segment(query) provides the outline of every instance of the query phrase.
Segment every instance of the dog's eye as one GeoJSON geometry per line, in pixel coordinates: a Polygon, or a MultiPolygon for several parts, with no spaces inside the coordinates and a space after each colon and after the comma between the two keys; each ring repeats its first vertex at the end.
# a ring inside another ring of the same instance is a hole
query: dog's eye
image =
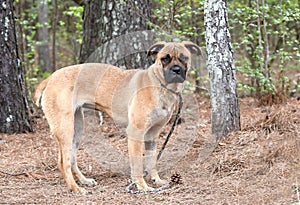
{"type": "Polygon", "coordinates": [[[166,55],[165,57],[161,58],[161,62],[164,64],[169,64],[171,61],[171,59],[170,55],[166,55]]]}
{"type": "Polygon", "coordinates": [[[188,62],[188,57],[183,55],[184,54],[180,54],[179,59],[179,60],[182,64],[186,64],[187,60],[188,62]]]}

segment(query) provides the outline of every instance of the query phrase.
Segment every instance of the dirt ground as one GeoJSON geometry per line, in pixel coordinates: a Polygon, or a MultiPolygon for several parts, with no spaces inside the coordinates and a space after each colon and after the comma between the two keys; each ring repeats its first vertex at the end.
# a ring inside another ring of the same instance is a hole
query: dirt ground
{"type": "MultiPolygon", "coordinates": [[[[95,179],[99,184],[94,187],[86,187],[89,193],[85,195],[69,192],[56,164],[57,156],[56,142],[49,134],[48,125],[41,115],[37,115],[34,121],[35,133],[8,135],[0,135],[0,204],[223,204],[300,204],[300,101],[294,98],[288,99],[286,103],[269,107],[258,107],[256,101],[250,98],[240,99],[242,130],[231,134],[215,144],[209,137],[211,125],[210,118],[210,104],[208,99],[202,98],[197,98],[199,109],[199,118],[195,121],[185,119],[180,126],[185,127],[187,131],[195,129],[195,135],[191,139],[188,148],[175,146],[173,150],[166,148],[163,155],[168,156],[181,149],[187,152],[178,152],[179,158],[166,161],[160,164],[161,176],[167,178],[176,173],[181,175],[183,184],[175,185],[168,189],[157,193],[130,194],[125,191],[129,177],[128,166],[123,163],[128,159],[120,157],[119,167],[108,166],[104,158],[95,156],[90,153],[97,152],[97,143],[102,142],[108,143],[121,149],[126,146],[126,137],[121,133],[117,133],[107,124],[94,127],[95,131],[103,131],[107,133],[98,139],[91,138],[83,145],[78,154],[78,164],[84,174],[95,179]],[[184,124],[193,122],[194,126],[184,124]],[[90,149],[94,143],[95,150],[90,149]]],[[[185,140],[180,139],[177,143],[181,143],[185,140]]],[[[175,134],[182,135],[178,130],[175,134]]],[[[160,141],[165,140],[162,135],[160,141]]],[[[173,146],[177,142],[173,140],[173,146]]],[[[126,153],[126,149],[122,151],[126,153]]]]}

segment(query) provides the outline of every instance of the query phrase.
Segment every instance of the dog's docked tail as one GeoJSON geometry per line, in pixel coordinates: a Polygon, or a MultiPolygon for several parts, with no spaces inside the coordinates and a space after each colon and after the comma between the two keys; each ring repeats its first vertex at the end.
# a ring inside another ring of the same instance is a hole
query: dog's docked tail
{"type": "Polygon", "coordinates": [[[36,105],[39,106],[41,101],[43,92],[45,89],[49,80],[49,78],[48,78],[44,80],[37,86],[37,87],[34,94],[33,100],[36,105]]]}

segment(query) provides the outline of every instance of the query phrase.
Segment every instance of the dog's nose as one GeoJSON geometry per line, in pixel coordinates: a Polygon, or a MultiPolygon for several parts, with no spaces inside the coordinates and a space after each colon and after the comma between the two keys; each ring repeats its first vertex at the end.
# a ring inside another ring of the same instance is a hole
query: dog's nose
{"type": "Polygon", "coordinates": [[[176,65],[172,67],[171,70],[175,73],[179,75],[181,72],[181,67],[176,65]]]}

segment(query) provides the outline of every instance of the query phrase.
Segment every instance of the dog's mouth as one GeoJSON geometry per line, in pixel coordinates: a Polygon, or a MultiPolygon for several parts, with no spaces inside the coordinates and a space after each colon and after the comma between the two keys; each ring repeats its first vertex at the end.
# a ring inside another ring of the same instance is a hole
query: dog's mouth
{"type": "Polygon", "coordinates": [[[186,77],[186,70],[183,68],[177,65],[173,65],[170,69],[164,69],[163,71],[164,77],[167,83],[183,83],[185,81],[186,77]]]}

